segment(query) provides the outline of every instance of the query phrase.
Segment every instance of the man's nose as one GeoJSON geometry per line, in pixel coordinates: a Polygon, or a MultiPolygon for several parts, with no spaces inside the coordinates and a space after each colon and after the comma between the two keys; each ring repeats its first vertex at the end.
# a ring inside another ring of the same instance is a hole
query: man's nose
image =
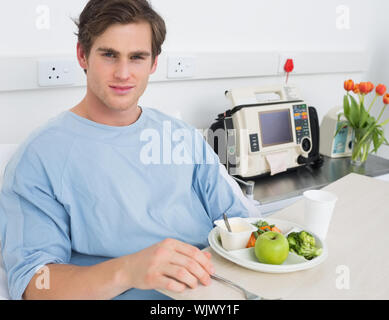
{"type": "Polygon", "coordinates": [[[115,70],[114,77],[121,80],[125,80],[129,79],[131,74],[130,69],[130,67],[128,61],[119,61],[117,65],[115,70]]]}

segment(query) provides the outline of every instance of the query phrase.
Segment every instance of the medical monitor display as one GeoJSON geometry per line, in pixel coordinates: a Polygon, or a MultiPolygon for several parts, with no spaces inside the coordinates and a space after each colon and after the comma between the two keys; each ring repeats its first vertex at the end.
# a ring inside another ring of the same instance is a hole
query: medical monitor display
{"type": "Polygon", "coordinates": [[[282,110],[259,112],[260,130],[262,141],[262,146],[264,147],[293,142],[293,137],[291,124],[290,109],[282,109],[282,110]]]}

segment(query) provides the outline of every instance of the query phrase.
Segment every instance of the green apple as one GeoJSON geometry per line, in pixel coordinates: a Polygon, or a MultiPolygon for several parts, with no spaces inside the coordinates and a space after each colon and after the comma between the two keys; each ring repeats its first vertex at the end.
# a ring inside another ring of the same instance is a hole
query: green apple
{"type": "Polygon", "coordinates": [[[283,263],[287,259],[289,252],[289,244],[286,238],[283,234],[277,232],[269,231],[260,235],[257,239],[255,243],[255,254],[259,262],[267,264],[273,264],[278,265],[283,263]]]}

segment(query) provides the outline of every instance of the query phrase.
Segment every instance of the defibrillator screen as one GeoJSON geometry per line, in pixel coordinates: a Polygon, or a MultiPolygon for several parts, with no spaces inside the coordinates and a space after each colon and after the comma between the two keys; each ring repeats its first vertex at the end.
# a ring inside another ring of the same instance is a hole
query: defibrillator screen
{"type": "Polygon", "coordinates": [[[263,147],[293,142],[293,137],[292,130],[290,113],[289,109],[281,109],[283,110],[260,112],[259,115],[260,129],[262,144],[263,147]]]}

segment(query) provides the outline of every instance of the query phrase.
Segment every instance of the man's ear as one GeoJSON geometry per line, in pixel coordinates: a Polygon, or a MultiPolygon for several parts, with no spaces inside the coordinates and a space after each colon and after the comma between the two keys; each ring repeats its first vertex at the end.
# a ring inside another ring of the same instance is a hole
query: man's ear
{"type": "Polygon", "coordinates": [[[77,57],[79,64],[80,65],[82,69],[87,70],[88,66],[87,64],[87,60],[85,52],[81,44],[78,41],[77,46],[77,57]]]}
{"type": "Polygon", "coordinates": [[[158,63],[158,56],[156,56],[153,63],[150,73],[151,74],[153,74],[156,70],[158,63]]]}

